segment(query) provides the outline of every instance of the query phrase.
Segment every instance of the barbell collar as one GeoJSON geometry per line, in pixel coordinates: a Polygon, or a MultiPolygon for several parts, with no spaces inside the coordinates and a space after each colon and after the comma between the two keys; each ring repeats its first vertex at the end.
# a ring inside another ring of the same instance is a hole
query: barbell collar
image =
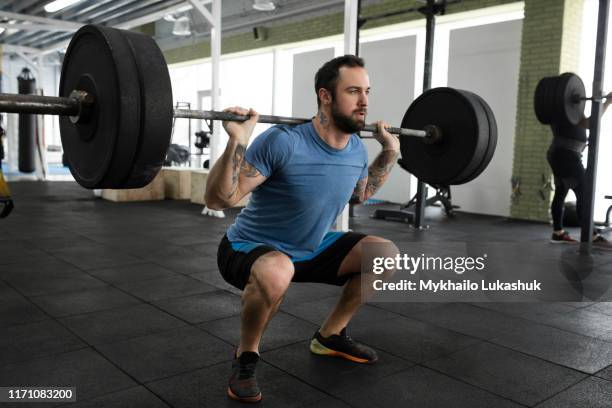
{"type": "Polygon", "coordinates": [[[25,94],[12,94],[0,93],[0,112],[28,114],[44,114],[68,116],[78,116],[81,110],[81,100],[71,97],[56,97],[25,94]]]}
{"type": "Polygon", "coordinates": [[[572,98],[572,102],[575,103],[579,103],[579,101],[583,100],[587,101],[588,100],[592,101],[597,100],[603,100],[607,99],[607,95],[603,95],[598,97],[594,96],[588,97],[581,97],[578,95],[573,95],[572,98]]]}

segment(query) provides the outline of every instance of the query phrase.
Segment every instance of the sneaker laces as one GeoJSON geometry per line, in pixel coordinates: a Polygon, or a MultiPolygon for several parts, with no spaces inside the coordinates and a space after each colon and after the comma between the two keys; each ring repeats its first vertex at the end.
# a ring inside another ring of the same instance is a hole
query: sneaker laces
{"type": "Polygon", "coordinates": [[[239,374],[238,378],[241,379],[247,379],[252,377],[256,374],[255,373],[256,362],[253,362],[249,363],[240,363],[239,368],[239,374]]]}
{"type": "Polygon", "coordinates": [[[351,337],[346,334],[346,328],[345,328],[343,329],[342,329],[339,335],[339,336],[343,338],[345,342],[349,343],[351,345],[355,345],[357,344],[351,337]]]}

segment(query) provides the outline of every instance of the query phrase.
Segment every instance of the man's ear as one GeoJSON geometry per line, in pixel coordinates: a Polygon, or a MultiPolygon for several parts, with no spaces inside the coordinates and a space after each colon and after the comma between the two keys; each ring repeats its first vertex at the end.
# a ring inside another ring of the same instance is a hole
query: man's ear
{"type": "Polygon", "coordinates": [[[319,98],[324,106],[326,104],[331,104],[332,100],[332,97],[330,91],[324,88],[319,88],[318,93],[319,98]]]}

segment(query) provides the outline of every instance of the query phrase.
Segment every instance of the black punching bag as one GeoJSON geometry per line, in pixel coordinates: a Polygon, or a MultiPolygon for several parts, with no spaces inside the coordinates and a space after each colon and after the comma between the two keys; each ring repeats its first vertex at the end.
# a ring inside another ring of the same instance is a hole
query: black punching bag
{"type": "MultiPolygon", "coordinates": [[[[19,138],[18,165],[19,171],[25,173],[31,173],[35,171],[36,127],[36,120],[35,115],[29,114],[19,114],[19,138]]],[[[18,82],[18,90],[19,94],[35,94],[35,79],[28,68],[23,68],[20,74],[17,78],[18,82]]]]}

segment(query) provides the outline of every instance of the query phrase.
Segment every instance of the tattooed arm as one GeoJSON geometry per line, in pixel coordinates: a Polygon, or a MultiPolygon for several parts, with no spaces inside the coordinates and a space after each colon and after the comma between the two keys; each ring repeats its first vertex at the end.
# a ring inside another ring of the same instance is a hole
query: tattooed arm
{"type": "Polygon", "coordinates": [[[378,189],[382,186],[387,179],[393,166],[397,161],[399,154],[399,140],[385,130],[386,124],[380,121],[378,123],[379,131],[375,136],[377,140],[381,143],[383,149],[370,165],[368,169],[368,177],[359,180],[353,192],[350,203],[360,203],[364,202],[375,194],[378,189]]]}
{"type": "Polygon", "coordinates": [[[219,210],[231,207],[238,203],[244,197],[267,178],[262,175],[244,159],[247,144],[257,120],[257,113],[239,108],[231,108],[225,110],[242,115],[248,114],[254,117],[244,123],[230,122],[224,122],[224,126],[230,137],[225,151],[210,170],[207,180],[205,195],[205,203],[210,209],[219,210]]]}

